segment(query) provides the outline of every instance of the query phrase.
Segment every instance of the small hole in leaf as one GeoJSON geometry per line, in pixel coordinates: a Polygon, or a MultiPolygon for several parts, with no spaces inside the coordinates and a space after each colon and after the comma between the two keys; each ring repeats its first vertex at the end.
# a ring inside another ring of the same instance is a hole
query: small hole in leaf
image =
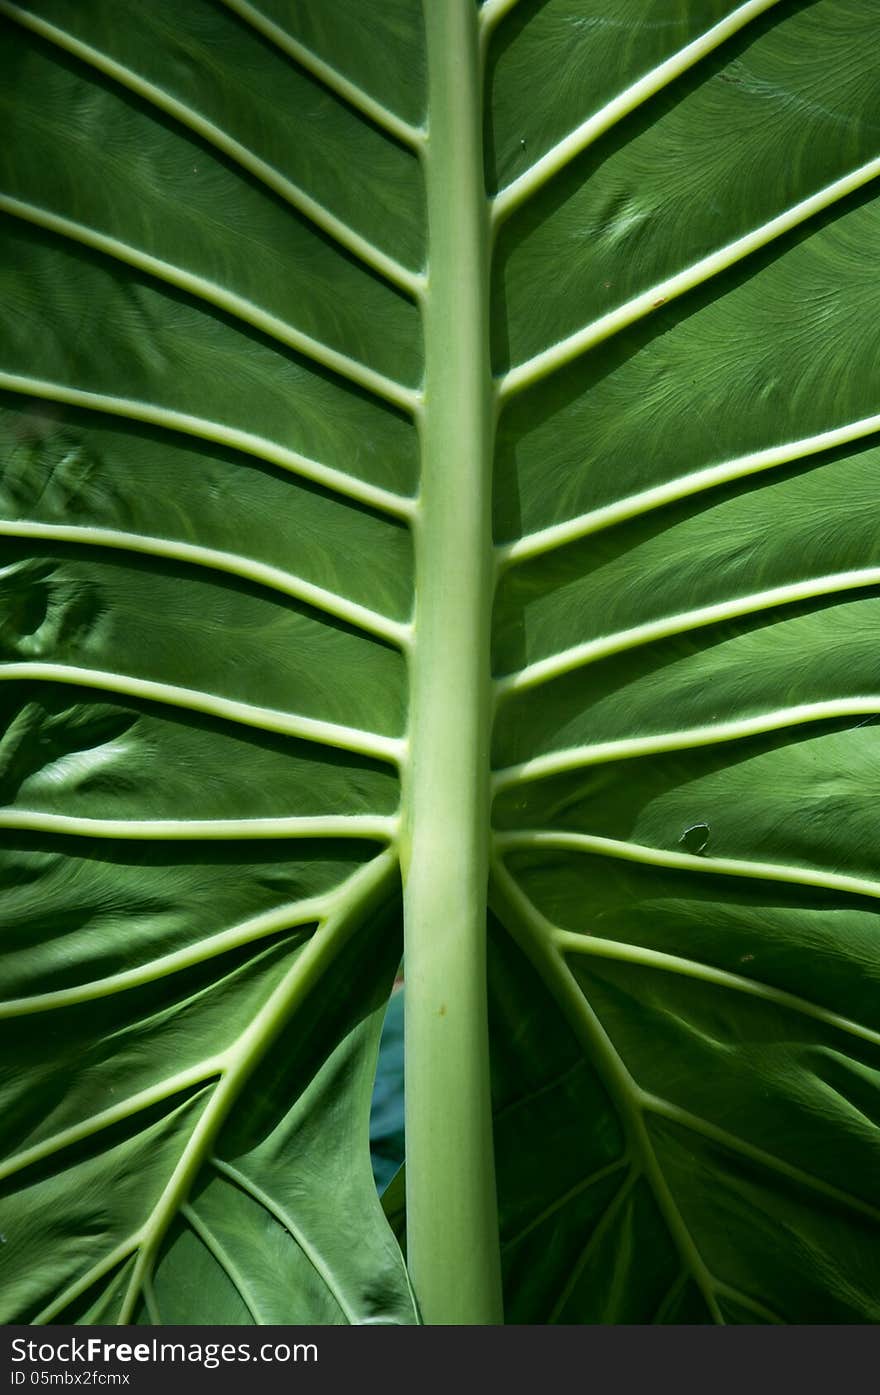
{"type": "Polygon", "coordinates": [[[708,824],[699,822],[685,828],[678,841],[685,851],[694,855],[701,855],[705,850],[708,844],[710,828],[708,824]]]}

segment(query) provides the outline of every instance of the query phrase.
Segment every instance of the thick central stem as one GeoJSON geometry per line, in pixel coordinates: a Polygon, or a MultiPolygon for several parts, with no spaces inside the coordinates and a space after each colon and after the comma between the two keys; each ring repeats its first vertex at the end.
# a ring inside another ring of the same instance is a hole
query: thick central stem
{"type": "Polygon", "coordinates": [[[424,314],[426,357],[422,449],[422,490],[416,522],[416,644],[412,660],[412,717],[403,845],[406,976],[407,1249],[413,1284],[425,1322],[490,1324],[501,1321],[500,1270],[489,1082],[486,977],[490,709],[490,620],[492,593],[491,491],[494,405],[488,330],[489,218],[482,159],[482,77],[475,0],[424,0],[428,63],[429,131],[424,165],[429,229],[429,269],[424,314]]]}

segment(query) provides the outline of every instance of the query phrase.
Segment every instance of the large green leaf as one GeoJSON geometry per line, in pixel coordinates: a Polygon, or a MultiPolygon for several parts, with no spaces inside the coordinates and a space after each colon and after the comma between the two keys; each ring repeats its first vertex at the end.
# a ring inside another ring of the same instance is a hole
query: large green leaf
{"type": "Polygon", "coordinates": [[[370,1176],[368,1108],[383,1008],[399,961],[402,870],[407,979],[407,1248],[416,1294],[428,1321],[491,1321],[498,1313],[483,963],[489,876],[488,1012],[505,1315],[512,1322],[852,1322],[878,1319],[878,761],[880,548],[876,531],[880,210],[871,183],[880,172],[875,0],[365,0],[2,1],[0,515],[3,1045],[0,1314],[6,1321],[412,1322],[411,1285],[370,1176]]]}

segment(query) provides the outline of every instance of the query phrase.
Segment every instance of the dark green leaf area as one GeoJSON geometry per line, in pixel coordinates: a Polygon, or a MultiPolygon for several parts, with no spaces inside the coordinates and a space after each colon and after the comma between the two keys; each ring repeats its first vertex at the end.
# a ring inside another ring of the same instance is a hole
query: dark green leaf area
{"type": "Polygon", "coordinates": [[[190,565],[195,580],[247,579],[269,599],[275,594],[303,597],[303,584],[327,592],[327,605],[337,597],[398,621],[408,618],[412,605],[411,548],[408,531],[398,522],[347,501],[244,453],[134,422],[118,423],[106,415],[9,394],[0,405],[0,443],[4,464],[0,485],[0,532],[10,537],[66,538],[72,548],[76,538],[113,550],[190,565]]]}
{"type": "Polygon", "coordinates": [[[183,12],[169,0],[130,12],[121,26],[113,0],[101,0],[87,9],[73,2],[33,6],[54,29],[40,38],[5,23],[2,62],[9,79],[4,84],[18,142],[4,151],[10,193],[29,205],[74,220],[131,248],[200,275],[351,353],[380,357],[384,367],[407,374],[416,372],[422,351],[414,308],[351,263],[343,263],[306,213],[314,205],[415,270],[424,258],[422,190],[416,157],[362,120],[315,76],[223,6],[193,0],[183,12]],[[229,257],[229,232],[242,239],[252,255],[229,257]],[[25,160],[24,139],[39,159],[25,160]]]}
{"type": "Polygon", "coordinates": [[[506,1276],[506,1321],[519,1322],[627,1320],[594,1316],[598,1311],[613,1312],[619,1299],[610,1294],[603,1309],[601,1270],[600,1239],[608,1224],[602,1220],[622,1188],[628,1192],[629,1165],[625,1141],[610,1100],[550,996],[534,979],[534,970],[496,922],[491,938],[492,1027],[497,1045],[493,1058],[493,1096],[503,1254],[506,1276]]]}
{"type": "Polygon", "coordinates": [[[86,555],[10,544],[2,545],[6,564],[0,575],[0,641],[11,679],[20,664],[22,677],[40,677],[40,665],[71,670],[70,684],[87,684],[93,670],[95,687],[101,687],[103,674],[126,694],[125,676],[136,681],[127,689],[132,697],[151,696],[169,708],[201,711],[245,730],[260,729],[260,716],[247,708],[267,709],[396,736],[399,730],[403,667],[398,654],[340,623],[330,623],[303,605],[269,597],[244,583],[224,578],[220,584],[169,563],[161,567],[137,558],[117,559],[103,549],[86,555]],[[310,655],[311,664],[300,669],[293,655],[310,655]],[[174,603],[185,584],[190,606],[174,603]],[[202,695],[202,702],[176,692],[177,688],[202,695]],[[223,706],[223,702],[244,704],[241,713],[223,706]],[[161,685],[152,691],[139,688],[138,681],[161,685]],[[347,667],[349,682],[339,681],[347,667]]]}
{"type": "Polygon", "coordinates": [[[613,11],[593,0],[581,0],[577,7],[564,0],[518,0],[517,11],[500,30],[490,52],[493,128],[487,159],[501,188],[527,169],[582,120],[616,97],[646,72],[669,58],[731,11],[729,0],[700,0],[699,4],[682,5],[678,0],[658,0],[649,14],[638,0],[617,0],[613,11]],[[582,81],[585,69],[591,73],[589,88],[582,81]]]}
{"type": "Polygon", "coordinates": [[[716,270],[679,298],[655,307],[650,300],[628,327],[625,323],[573,362],[510,401],[500,420],[496,458],[496,532],[504,541],[583,515],[675,481],[679,499],[700,491],[699,471],[726,467],[732,478],[756,476],[762,465],[746,458],[773,449],[781,466],[814,452],[808,443],[816,434],[844,430],[878,412],[874,382],[866,367],[877,353],[878,289],[863,251],[880,238],[880,211],[869,184],[723,270],[716,270]]]}
{"type": "Polygon", "coordinates": [[[0,369],[16,387],[22,377],[34,385],[35,396],[95,406],[88,394],[111,398],[113,413],[162,424],[231,446],[244,444],[260,458],[273,458],[285,451],[400,493],[410,493],[415,475],[416,441],[410,421],[365,392],[351,390],[311,355],[282,345],[258,327],[125,264],[9,217],[2,220],[1,241],[4,297],[13,311],[0,353],[0,369]],[[76,286],[78,293],[58,298],[57,284],[76,286]],[[296,414],[288,408],[293,394],[298,402],[296,414]]]}
{"type": "Polygon", "coordinates": [[[6,1002],[67,992],[75,1003],[88,985],[111,987],[119,974],[146,983],[190,962],[207,960],[238,944],[290,936],[297,925],[304,936],[313,924],[322,897],[331,899],[375,850],[367,843],[251,841],[236,846],[220,841],[177,845],[133,840],[122,842],[6,833],[0,859],[4,888],[0,904],[5,933],[0,968],[6,1002]]]}
{"type": "Polygon", "coordinates": [[[773,867],[779,867],[779,880],[834,887],[838,876],[858,879],[848,889],[860,890],[860,877],[869,896],[877,893],[872,852],[878,830],[876,802],[865,785],[865,777],[874,778],[879,761],[875,725],[853,725],[850,721],[757,737],[742,743],[725,743],[629,762],[607,763],[550,779],[529,782],[503,797],[503,826],[565,830],[589,838],[611,839],[620,847],[608,851],[646,862],[657,849],[660,864],[675,865],[683,833],[698,822],[708,826],[711,842],[700,862],[710,873],[714,859],[731,859],[742,865],[741,876],[754,864],[759,875],[773,880],[773,867]]]}
{"type": "Polygon", "coordinates": [[[155,1270],[155,1296],[161,1321],[214,1321],[272,1323],[409,1323],[415,1319],[410,1297],[400,1290],[399,1253],[391,1233],[378,1225],[381,1213],[366,1149],[371,1089],[385,1000],[400,952],[399,927],[382,915],[368,933],[356,936],[334,964],[334,1003],[309,1003],[298,1021],[283,1030],[250,1083],[237,1114],[219,1138],[214,1159],[194,1191],[183,1220],[169,1234],[155,1270]],[[355,1248],[352,1237],[370,1235],[355,1248]]]}
{"type": "Polygon", "coordinates": [[[811,599],[817,612],[840,596],[876,586],[880,551],[871,513],[880,461],[880,451],[872,440],[763,471],[751,471],[744,478],[713,488],[683,488],[683,496],[662,505],[646,500],[633,519],[615,523],[507,571],[496,601],[495,665],[499,673],[511,672],[576,645],[603,640],[638,660],[642,626],[654,625],[697,646],[728,635],[723,607],[738,621],[737,632],[778,623],[783,626],[792,607],[811,599]],[[720,614],[702,614],[716,606],[720,614]]]}
{"type": "MultiPolygon", "coordinates": [[[[499,367],[518,363],[757,229],[874,158],[879,150],[873,41],[876,16],[861,0],[788,1],[760,16],[619,123],[545,186],[509,223],[496,260],[498,292],[505,302],[504,345],[497,344],[499,367]],[[535,276],[552,283],[554,295],[534,296],[535,276]]],[[[562,73],[570,73],[578,47],[592,74],[601,64],[598,51],[616,39],[623,53],[610,68],[627,65],[634,80],[653,68],[652,53],[689,29],[703,34],[735,5],[662,5],[660,15],[631,3],[611,16],[605,3],[544,6],[498,63],[510,67],[516,50],[554,54],[567,30],[573,41],[561,59],[562,73]]],[[[600,109],[595,83],[574,85],[573,75],[562,81],[562,105],[576,93],[581,107],[568,130],[600,109]]],[[[529,166],[539,157],[545,128],[559,117],[559,106],[544,97],[537,112],[553,111],[525,152],[529,166]]],[[[843,266],[858,277],[858,249],[851,243],[843,266]]],[[[546,90],[557,97],[558,76],[546,90]]]]}
{"type": "Polygon", "coordinates": [[[147,1321],[310,1322],[410,1321],[413,1307],[400,1289],[395,1242],[376,1223],[379,1209],[366,1148],[371,1083],[384,997],[401,952],[394,922],[381,914],[370,927],[339,941],[333,970],[342,989],[329,1010],[308,1003],[294,1021],[280,1011],[305,971],[309,925],[246,943],[229,953],[192,953],[189,967],[144,966],[135,981],[84,985],[39,1012],[22,1004],[1,1029],[16,1044],[15,1065],[4,1082],[2,1100],[12,1151],[0,1166],[6,1320],[87,1320],[97,1312],[114,1322],[130,1313],[147,1321]],[[162,1247],[151,1274],[138,1273],[138,1255],[155,1243],[162,1247]],[[188,1202],[173,1195],[180,1168],[189,1168],[193,1190],[188,1202]],[[236,1121],[224,1130],[223,1092],[236,1091],[236,1121]],[[330,1215],[323,1202],[329,1184],[341,1209],[330,1215]],[[351,1166],[351,1139],[359,1140],[362,1166],[351,1166]],[[47,1255],[46,1265],[21,1262],[33,1250],[47,1255]],[[351,1234],[366,1238],[351,1265],[351,1234]]]}

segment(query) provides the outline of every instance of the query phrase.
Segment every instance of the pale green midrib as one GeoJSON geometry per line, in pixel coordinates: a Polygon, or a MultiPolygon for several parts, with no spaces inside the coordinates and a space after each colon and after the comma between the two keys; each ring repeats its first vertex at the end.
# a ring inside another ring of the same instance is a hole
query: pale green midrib
{"type": "Polygon", "coordinates": [[[671,1238],[702,1295],[715,1324],[725,1325],[715,1295],[715,1282],[686,1225],[657,1158],[644,1116],[642,1093],[552,940],[552,927],[533,906],[501,861],[493,862],[493,885],[509,915],[501,921],[543,978],[549,990],[564,1011],[613,1100],[633,1152],[640,1159],[642,1175],[648,1183],[671,1238]]]}
{"type": "Polygon", "coordinates": [[[143,251],[114,237],[21,200],[0,194],[0,213],[45,229],[64,239],[77,242],[110,258],[141,271],[197,300],[216,307],[232,318],[257,330],[375,397],[412,415],[420,401],[418,392],[380,373],[347,354],[326,345],[251,301],[205,278],[143,251]]]}
{"type": "Polygon", "coordinates": [[[397,816],[365,815],[336,816],[331,815],[267,818],[201,820],[194,819],[166,820],[111,819],[57,814],[42,811],[6,807],[0,811],[0,828],[30,832],[43,832],[113,840],[175,841],[340,838],[392,841],[397,833],[398,821],[397,816]]]}
{"type": "Polygon", "coordinates": [[[695,872],[707,875],[724,875],[747,879],[772,881],[880,899],[880,882],[852,875],[821,871],[795,865],[720,858],[664,850],[640,844],[593,835],[560,831],[534,829],[495,834],[494,842],[499,851],[525,851],[539,849],[579,852],[652,866],[695,872]]]}
{"type": "Polygon", "coordinates": [[[880,694],[861,697],[831,699],[798,705],[752,716],[644,737],[624,738],[566,748],[533,757],[526,761],[497,769],[493,777],[493,790],[496,794],[517,785],[583,769],[595,765],[701,748],[707,746],[748,739],[813,723],[858,716],[870,716],[880,713],[880,694]]]}
{"type": "Polygon", "coordinates": [[[423,308],[425,335],[425,392],[421,418],[422,486],[414,528],[416,583],[415,641],[410,654],[411,696],[410,758],[404,767],[402,848],[407,986],[406,1017],[407,1252],[410,1275],[423,1318],[430,1324],[499,1322],[502,1310],[489,1081],[486,976],[486,900],[488,869],[488,755],[491,700],[489,661],[492,582],[491,481],[495,405],[489,351],[489,215],[482,164],[482,71],[477,10],[472,0],[424,0],[430,122],[424,160],[429,232],[429,274],[423,308]]]}
{"type": "Polygon", "coordinates": [[[808,437],[759,450],[720,464],[708,466],[560,523],[552,525],[497,547],[496,553],[499,567],[517,565],[551,553],[586,537],[728,483],[857,441],[880,432],[880,413],[808,437]]]}
{"type": "Polygon", "coordinates": [[[880,585],[880,567],[868,567],[822,576],[769,588],[763,591],[714,603],[636,626],[629,629],[582,643],[545,659],[539,660],[497,680],[494,687],[500,699],[529,690],[605,658],[618,655],[685,632],[756,614],[770,609],[880,585]]]}
{"type": "Polygon", "coordinates": [[[332,907],[332,894],[287,904],[253,917],[237,925],[129,970],[62,989],[52,990],[29,996],[0,1000],[0,1021],[78,1005],[146,985],[193,967],[241,946],[255,943],[270,936],[304,928],[310,923],[324,919],[332,907]]]}
{"type": "Polygon", "coordinates": [[[413,513],[413,503],[409,498],[361,480],[334,467],[326,466],[280,444],[241,429],[155,404],[77,388],[51,381],[0,371],[0,389],[29,396],[121,417],[206,441],[253,457],[317,484],[343,499],[350,499],[396,518],[409,520],[413,513]]]}
{"type": "Polygon", "coordinates": [[[23,538],[61,542],[140,554],[234,576],[260,587],[304,603],[311,608],[332,616],[373,637],[404,650],[410,641],[411,627],[284,570],[237,554],[183,541],[105,528],[68,524],[57,524],[0,518],[0,537],[23,538]]]}
{"type": "Polygon", "coordinates": [[[741,993],[767,1001],[784,1010],[808,1017],[826,1026],[880,1047],[880,1032],[804,998],[759,980],[718,968],[713,965],[641,946],[561,929],[554,927],[553,939],[561,951],[673,974],[703,982],[712,986],[741,993]]]}
{"type": "Polygon", "coordinates": [[[190,1204],[186,1203],[179,1208],[181,1215],[221,1269],[227,1276],[237,1292],[255,1325],[261,1325],[259,1306],[252,1294],[244,1277],[216,1234],[190,1204]]]}
{"type": "Polygon", "coordinates": [[[504,401],[536,384],[590,350],[659,309],[668,302],[703,284],[861,188],[880,175],[879,156],[787,209],[764,224],[644,291],[619,307],[512,368],[500,379],[499,390],[504,401]]]}
{"type": "Polygon", "coordinates": [[[424,141],[425,129],[413,125],[396,114],[298,41],[245,0],[220,0],[223,4],[297,63],[324,87],[388,136],[406,146],[414,153],[419,153],[424,141]]]}
{"type": "Polygon", "coordinates": [[[777,4],[780,0],[748,0],[731,13],[647,73],[568,134],[527,170],[502,189],[493,199],[493,223],[496,227],[565,168],[591,145],[631,113],[694,66],[756,18],[777,4]]]}
{"type": "Polygon", "coordinates": [[[283,199],[330,238],[385,281],[417,300],[422,290],[422,278],[380,250],[336,217],[270,165],[223,131],[212,122],[134,72],[57,26],[6,0],[0,0],[0,13],[113,80],[197,135],[283,199]]]}
{"type": "Polygon", "coordinates": [[[211,1157],[219,1132],[257,1065],[302,1003],[316,987],[350,937],[390,894],[397,867],[396,854],[388,850],[355,874],[331,914],[320,926],[245,1030],[222,1055],[222,1073],[164,1189],[139,1232],[138,1256],[119,1315],[119,1323],[131,1322],[144,1277],[150,1273],[158,1251],[170,1225],[188,1196],[201,1168],[211,1157]]]}
{"type": "Polygon", "coordinates": [[[280,735],[310,743],[328,746],[396,765],[399,761],[404,747],[402,740],[343,725],[305,717],[159,681],[142,679],[131,675],[65,664],[40,661],[0,662],[0,681],[41,681],[93,688],[137,700],[198,713],[223,722],[280,735]]]}
{"type": "Polygon", "coordinates": [[[239,1170],[217,1157],[211,1157],[210,1164],[217,1172],[228,1179],[259,1204],[287,1231],[330,1294],[348,1323],[352,1325],[357,1324],[357,1317],[346,1298],[335,1275],[318,1250],[312,1245],[287,1209],[281,1205],[262,1188],[239,1170]]]}

